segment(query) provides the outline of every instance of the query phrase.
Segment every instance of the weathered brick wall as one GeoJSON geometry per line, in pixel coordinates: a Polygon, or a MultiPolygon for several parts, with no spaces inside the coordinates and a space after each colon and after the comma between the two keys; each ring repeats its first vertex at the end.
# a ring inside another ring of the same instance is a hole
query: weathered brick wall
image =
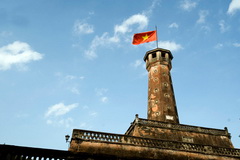
{"type": "Polygon", "coordinates": [[[122,144],[112,143],[93,141],[84,141],[72,140],[71,145],[69,149],[69,151],[76,153],[90,153],[93,155],[100,155],[113,156],[117,157],[122,160],[127,159],[142,159],[151,160],[149,159],[156,160],[211,160],[235,160],[240,159],[240,157],[232,157],[224,156],[212,155],[206,151],[206,153],[190,152],[181,151],[177,150],[164,149],[148,147],[130,145],[122,144]]]}
{"type": "Polygon", "coordinates": [[[146,68],[148,71],[148,111],[147,116],[148,114],[148,119],[152,120],[163,121],[161,122],[179,123],[179,120],[176,105],[174,93],[172,83],[170,72],[171,68],[171,59],[173,58],[171,52],[168,50],[160,49],[156,49],[147,52],[144,58],[146,62],[146,68]]]}
{"type": "Polygon", "coordinates": [[[148,127],[139,125],[135,127],[132,133],[132,136],[142,137],[149,138],[159,139],[163,140],[176,141],[189,143],[198,144],[215,146],[222,147],[233,148],[233,146],[230,140],[227,136],[221,135],[208,134],[204,133],[200,133],[185,131],[170,129],[154,127],[148,127]]]}

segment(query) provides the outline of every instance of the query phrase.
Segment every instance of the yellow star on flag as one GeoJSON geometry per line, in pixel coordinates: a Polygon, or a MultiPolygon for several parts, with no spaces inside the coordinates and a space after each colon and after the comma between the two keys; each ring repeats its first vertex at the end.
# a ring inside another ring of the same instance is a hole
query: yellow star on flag
{"type": "Polygon", "coordinates": [[[147,34],[144,36],[142,36],[143,40],[147,40],[149,37],[149,35],[147,34]]]}

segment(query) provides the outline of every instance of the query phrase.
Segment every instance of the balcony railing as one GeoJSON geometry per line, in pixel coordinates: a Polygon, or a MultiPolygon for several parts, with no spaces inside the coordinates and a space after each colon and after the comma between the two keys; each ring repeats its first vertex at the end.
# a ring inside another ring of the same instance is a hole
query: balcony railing
{"type": "Polygon", "coordinates": [[[0,160],[69,160],[70,157],[71,159],[71,153],[67,151],[57,150],[48,149],[36,148],[26,147],[7,145],[0,145],[0,160]]]}
{"type": "Polygon", "coordinates": [[[239,157],[240,159],[240,149],[226,148],[217,147],[204,145],[188,143],[169,141],[154,139],[145,138],[129,136],[125,135],[107,133],[82,130],[74,130],[73,133],[72,138],[78,140],[85,141],[111,143],[126,145],[132,145],[146,147],[150,147],[163,149],[167,149],[183,151],[190,152],[195,152],[199,153],[217,155],[222,156],[239,157]]]}

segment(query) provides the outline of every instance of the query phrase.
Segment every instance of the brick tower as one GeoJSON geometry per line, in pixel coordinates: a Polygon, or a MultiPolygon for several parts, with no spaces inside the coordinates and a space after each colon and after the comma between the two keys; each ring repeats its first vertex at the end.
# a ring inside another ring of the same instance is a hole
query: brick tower
{"type": "Polygon", "coordinates": [[[170,51],[164,49],[158,48],[147,52],[145,56],[144,55],[144,60],[146,63],[146,68],[148,72],[148,110],[147,114],[149,120],[153,120],[165,122],[175,123],[179,123],[179,120],[177,110],[174,93],[172,83],[170,72],[171,68],[172,68],[171,63],[171,59],[172,61],[173,57],[170,51]]]}
{"type": "Polygon", "coordinates": [[[73,131],[69,151],[79,156],[84,155],[93,160],[105,159],[114,160],[174,160],[210,160],[235,160],[240,159],[240,149],[235,149],[232,144],[230,134],[226,127],[223,129],[210,128],[180,124],[174,94],[170,71],[172,67],[171,62],[173,57],[170,51],[162,48],[156,48],[145,53],[144,60],[146,63],[146,68],[148,72],[148,104],[147,119],[139,118],[137,114],[135,118],[125,133],[126,134],[117,134],[75,129],[73,131]]]}

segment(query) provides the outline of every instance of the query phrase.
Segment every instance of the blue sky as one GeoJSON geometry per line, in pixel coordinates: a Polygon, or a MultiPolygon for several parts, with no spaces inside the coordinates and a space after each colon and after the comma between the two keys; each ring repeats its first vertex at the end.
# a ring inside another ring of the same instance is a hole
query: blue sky
{"type": "Polygon", "coordinates": [[[156,48],[156,43],[152,42],[135,46],[131,44],[133,34],[153,30],[158,26],[159,47],[171,50],[174,57],[172,62],[173,68],[171,72],[180,121],[183,124],[222,129],[227,126],[232,136],[232,142],[236,148],[240,148],[240,69],[240,0],[195,0],[131,0],[114,1],[108,0],[71,1],[65,0],[20,0],[0,0],[0,139],[0,144],[6,144],[57,149],[67,149],[64,136],[72,133],[73,128],[124,134],[137,113],[142,119],[147,117],[147,73],[143,59],[146,51],[156,48]]]}

